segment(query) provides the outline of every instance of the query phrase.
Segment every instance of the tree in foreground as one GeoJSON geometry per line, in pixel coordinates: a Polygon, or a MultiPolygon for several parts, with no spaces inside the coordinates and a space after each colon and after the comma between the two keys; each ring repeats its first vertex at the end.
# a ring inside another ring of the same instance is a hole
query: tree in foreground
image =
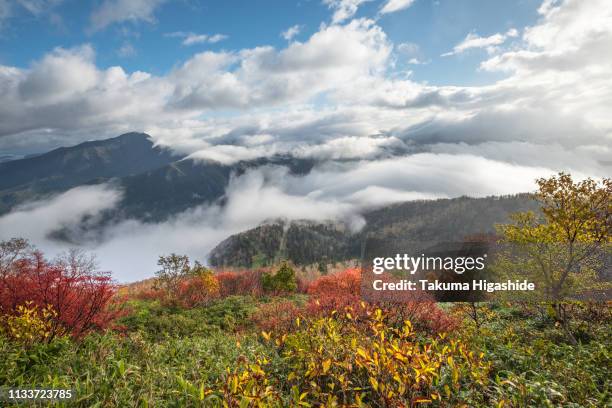
{"type": "Polygon", "coordinates": [[[219,282],[212,272],[197,261],[192,266],[188,256],[173,253],[169,255],[159,257],[158,264],[161,268],[156,274],[156,286],[163,292],[166,302],[187,307],[193,307],[205,305],[215,298],[219,296],[220,288],[219,282]]]}
{"type": "Polygon", "coordinates": [[[499,255],[498,268],[508,276],[526,278],[530,277],[541,286],[543,298],[552,305],[557,321],[562,325],[571,343],[577,343],[569,328],[569,317],[567,313],[567,303],[562,300],[570,296],[582,293],[592,293],[600,289],[605,289],[600,278],[602,264],[610,250],[612,218],[612,179],[606,178],[598,182],[590,178],[575,182],[569,174],[560,173],[555,177],[537,179],[538,190],[535,195],[541,206],[541,216],[531,212],[516,213],[511,216],[513,223],[498,226],[498,230],[510,248],[499,255]]]}

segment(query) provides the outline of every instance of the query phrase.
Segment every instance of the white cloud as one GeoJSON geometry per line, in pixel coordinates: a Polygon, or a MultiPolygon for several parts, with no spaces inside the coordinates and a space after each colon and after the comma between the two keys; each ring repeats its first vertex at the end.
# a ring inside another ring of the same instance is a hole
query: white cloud
{"type": "Polygon", "coordinates": [[[211,35],[205,34],[199,34],[191,32],[174,32],[164,35],[167,37],[174,37],[183,38],[182,45],[186,46],[205,43],[210,43],[210,44],[219,42],[228,38],[228,35],[218,34],[211,35]]]}
{"type": "Polygon", "coordinates": [[[334,13],[332,17],[332,23],[336,24],[344,21],[353,17],[356,13],[359,7],[364,3],[372,0],[323,0],[323,4],[326,4],[329,8],[334,10],[334,13]]]}
{"type": "Polygon", "coordinates": [[[103,29],[112,24],[127,21],[137,22],[142,21],[149,23],[155,22],[155,18],[154,14],[157,8],[167,0],[104,0],[102,4],[95,9],[90,16],[91,28],[93,32],[103,29]]]}
{"type": "Polygon", "coordinates": [[[228,38],[228,36],[223,34],[214,34],[208,38],[208,42],[211,43],[215,43],[219,42],[228,38]]]}
{"type": "Polygon", "coordinates": [[[380,14],[387,14],[392,13],[403,10],[409,7],[413,4],[415,0],[388,0],[385,4],[381,9],[380,14]]]}
{"type": "Polygon", "coordinates": [[[452,51],[443,54],[440,56],[450,56],[462,53],[470,49],[479,48],[485,48],[490,53],[496,51],[498,46],[504,43],[508,38],[517,37],[519,32],[514,28],[510,28],[505,34],[497,33],[487,37],[481,37],[474,33],[469,33],[466,38],[454,47],[452,51]]]}
{"type": "Polygon", "coordinates": [[[303,43],[293,42],[286,48],[278,51],[271,47],[260,47],[243,50],[237,53],[217,53],[205,52],[196,55],[171,74],[177,85],[173,101],[176,107],[207,108],[215,107],[238,108],[272,105],[290,102],[306,102],[316,95],[331,89],[347,86],[357,77],[383,70],[391,49],[382,30],[370,20],[354,20],[345,26],[334,25],[323,28],[303,43]]]}
{"type": "Polygon", "coordinates": [[[415,65],[422,65],[430,62],[424,60],[423,53],[420,48],[418,44],[410,42],[403,42],[396,46],[397,51],[404,57],[408,59],[408,64],[415,65]]]}
{"type": "Polygon", "coordinates": [[[286,30],[281,33],[281,37],[288,41],[292,40],[294,37],[300,33],[302,27],[299,25],[295,25],[290,27],[286,30]]]}
{"type": "Polygon", "coordinates": [[[420,48],[418,44],[410,42],[404,42],[397,45],[397,47],[398,51],[408,56],[414,56],[419,54],[420,52],[420,48]]]}
{"type": "Polygon", "coordinates": [[[44,243],[50,240],[50,234],[60,229],[66,229],[70,230],[78,228],[80,222],[87,216],[91,222],[104,210],[114,207],[119,201],[122,193],[106,185],[76,187],[62,194],[46,200],[36,201],[17,208],[0,218],[0,240],[6,240],[16,236],[28,238],[39,244],[44,243]],[[65,210],[70,207],[70,211],[65,210]]]}
{"type": "Polygon", "coordinates": [[[153,118],[170,117],[170,113],[165,114],[163,110],[164,100],[172,93],[172,86],[163,80],[139,71],[128,74],[121,68],[116,66],[101,70],[94,65],[94,51],[90,45],[69,49],[57,48],[26,70],[0,66],[0,118],[0,141],[4,142],[35,146],[37,141],[55,143],[54,134],[64,138],[64,145],[71,137],[83,138],[89,132],[98,133],[99,137],[109,136],[123,130],[141,128],[153,118]]]}
{"type": "Polygon", "coordinates": [[[203,43],[207,42],[208,38],[208,35],[190,33],[186,36],[182,42],[183,45],[191,45],[196,44],[203,43]]]}

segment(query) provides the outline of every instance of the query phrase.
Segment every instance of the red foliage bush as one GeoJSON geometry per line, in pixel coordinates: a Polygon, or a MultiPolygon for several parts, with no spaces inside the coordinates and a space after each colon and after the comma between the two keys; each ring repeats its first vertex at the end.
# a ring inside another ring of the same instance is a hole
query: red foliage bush
{"type": "Polygon", "coordinates": [[[177,302],[184,308],[191,308],[206,305],[219,296],[219,283],[216,277],[209,273],[198,276],[194,276],[183,280],[179,283],[178,290],[176,297],[177,302]]]}
{"type": "Polygon", "coordinates": [[[411,321],[414,327],[419,330],[434,334],[436,333],[449,332],[457,328],[459,321],[448,315],[445,311],[440,308],[436,302],[432,300],[422,299],[423,300],[405,302],[397,304],[398,303],[387,304],[385,308],[389,313],[389,319],[400,325],[406,320],[411,321]]]}
{"type": "Polygon", "coordinates": [[[41,252],[23,248],[20,252],[7,251],[8,244],[14,241],[1,243],[0,254],[0,314],[14,315],[17,311],[18,306],[31,302],[41,310],[51,305],[53,311],[57,314],[53,320],[52,332],[50,338],[67,331],[74,337],[79,337],[89,331],[108,327],[119,314],[118,309],[110,307],[116,288],[111,279],[110,274],[97,271],[94,260],[76,252],[71,252],[66,256],[51,262],[45,259],[41,252]]]}
{"type": "Polygon", "coordinates": [[[299,276],[298,275],[296,279],[297,285],[296,293],[307,293],[310,285],[309,281],[299,276]]]}
{"type": "MultiPolygon", "coordinates": [[[[322,277],[314,281],[309,285],[308,292],[311,298],[306,310],[308,316],[328,314],[334,311],[342,312],[348,310],[356,317],[367,314],[369,307],[362,307],[361,288],[361,269],[347,269],[339,273],[322,277]]],[[[378,302],[374,305],[385,310],[390,320],[402,325],[404,320],[410,320],[416,328],[432,333],[448,332],[457,327],[458,322],[443,311],[429,295],[421,293],[416,300],[413,295],[410,300],[404,299],[400,296],[393,302],[378,302]]]]}
{"type": "Polygon", "coordinates": [[[280,302],[274,302],[261,305],[257,311],[251,317],[252,321],[262,330],[267,332],[272,331],[288,332],[295,328],[296,320],[301,314],[301,309],[292,302],[290,301],[284,301],[280,302]]]}
{"type": "Polygon", "coordinates": [[[341,294],[346,294],[359,295],[361,282],[361,271],[355,268],[351,268],[332,275],[323,276],[310,283],[308,290],[309,294],[320,297],[341,294]]]}
{"type": "Polygon", "coordinates": [[[260,270],[247,270],[249,271],[239,272],[226,271],[217,273],[216,276],[220,286],[220,295],[223,297],[234,295],[251,295],[258,296],[263,293],[262,282],[262,275],[264,271],[260,270]]]}
{"type": "Polygon", "coordinates": [[[318,315],[330,313],[335,310],[340,312],[349,306],[356,310],[362,310],[358,307],[360,302],[361,270],[351,268],[335,274],[321,277],[310,283],[307,292],[312,298],[307,306],[307,311],[309,315],[318,315]]]}
{"type": "Polygon", "coordinates": [[[140,290],[129,296],[141,300],[150,300],[148,301],[158,300],[162,301],[165,297],[164,291],[158,288],[144,288],[140,290]]]}

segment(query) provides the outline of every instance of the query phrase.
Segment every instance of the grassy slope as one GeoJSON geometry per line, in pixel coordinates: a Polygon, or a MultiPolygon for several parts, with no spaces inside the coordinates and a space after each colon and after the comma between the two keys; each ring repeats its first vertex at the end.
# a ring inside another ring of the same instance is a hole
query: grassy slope
{"type": "MultiPolygon", "coordinates": [[[[60,339],[49,345],[41,345],[28,350],[0,339],[0,384],[8,386],[66,387],[76,389],[78,406],[143,406],[147,402],[149,406],[182,406],[194,404],[193,396],[198,394],[198,384],[212,384],[223,374],[226,367],[233,367],[238,359],[251,359],[263,354],[274,360],[275,366],[282,367],[279,356],[262,340],[250,317],[262,303],[280,299],[233,296],[216,302],[207,307],[185,310],[167,308],[154,301],[131,301],[129,314],[122,319],[123,333],[110,332],[90,335],[77,345],[67,339],[60,339]]],[[[610,403],[610,382],[609,375],[611,346],[609,339],[612,334],[608,309],[602,318],[594,319],[583,313],[575,322],[578,332],[582,332],[582,343],[576,348],[566,344],[561,331],[543,314],[517,307],[500,306],[480,309],[481,326],[477,329],[472,320],[455,310],[464,322],[454,335],[467,341],[476,352],[482,351],[493,366],[488,392],[493,396],[506,398],[510,406],[603,406],[610,403]]],[[[305,302],[302,295],[290,299],[299,304],[305,302]]],[[[280,381],[286,374],[280,369],[274,374],[280,381]]]]}

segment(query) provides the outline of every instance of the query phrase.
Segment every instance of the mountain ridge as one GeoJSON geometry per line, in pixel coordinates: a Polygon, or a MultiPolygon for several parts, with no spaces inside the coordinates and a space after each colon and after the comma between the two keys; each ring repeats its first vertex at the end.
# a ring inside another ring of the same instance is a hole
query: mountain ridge
{"type": "Polygon", "coordinates": [[[81,185],[94,184],[116,178],[144,172],[161,166],[181,158],[168,150],[154,145],[148,134],[132,132],[108,139],[85,142],[71,147],[61,147],[39,155],[0,163],[0,215],[25,202],[42,198],[54,194],[60,193],[81,185]]]}
{"type": "Polygon", "coordinates": [[[107,183],[122,191],[122,199],[116,207],[105,211],[100,222],[104,223],[121,219],[133,218],[146,222],[158,222],[195,206],[223,200],[232,175],[240,175],[254,168],[269,165],[287,167],[291,174],[307,174],[314,165],[314,160],[295,158],[285,154],[239,162],[229,165],[210,160],[191,159],[155,145],[150,136],[144,133],[130,132],[109,139],[90,141],[67,147],[61,147],[38,155],[0,163],[0,216],[25,203],[45,199],[82,185],[93,185],[107,183]]]}
{"type": "Polygon", "coordinates": [[[332,222],[320,223],[302,220],[294,221],[281,220],[266,223],[252,229],[230,236],[218,244],[209,254],[209,263],[216,267],[251,267],[275,263],[282,258],[298,265],[306,265],[322,262],[327,263],[342,262],[359,258],[366,238],[374,238],[398,242],[410,242],[428,246],[444,242],[457,242],[474,235],[495,233],[495,224],[509,221],[509,213],[520,211],[538,211],[538,205],[529,193],[513,195],[478,198],[462,197],[447,199],[407,201],[365,211],[361,215],[367,220],[364,229],[353,233],[347,225],[332,222]]]}

